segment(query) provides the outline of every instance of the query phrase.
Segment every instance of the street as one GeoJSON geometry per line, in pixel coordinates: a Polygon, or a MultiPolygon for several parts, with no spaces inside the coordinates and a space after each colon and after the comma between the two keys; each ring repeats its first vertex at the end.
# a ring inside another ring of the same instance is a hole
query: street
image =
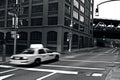
{"type": "Polygon", "coordinates": [[[0,67],[0,80],[105,80],[108,73],[109,73],[110,69],[114,67],[120,63],[120,58],[119,60],[120,55],[119,54],[120,50],[117,48],[96,48],[92,50],[90,50],[82,51],[74,53],[68,54],[62,54],[60,60],[61,61],[54,61],[44,62],[39,66],[20,66],[16,66],[6,63],[8,64],[1,64],[0,67]]]}

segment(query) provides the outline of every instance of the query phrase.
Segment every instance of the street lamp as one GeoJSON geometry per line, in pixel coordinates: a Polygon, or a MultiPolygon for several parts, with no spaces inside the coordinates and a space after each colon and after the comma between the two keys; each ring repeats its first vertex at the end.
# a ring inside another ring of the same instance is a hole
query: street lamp
{"type": "Polygon", "coordinates": [[[16,49],[17,39],[18,33],[17,35],[18,23],[18,10],[20,6],[19,7],[18,0],[16,0],[16,2],[13,8],[14,8],[14,12],[12,13],[13,12],[8,12],[9,15],[12,16],[12,26],[14,29],[15,30],[11,31],[11,33],[14,39],[14,47],[13,54],[16,54],[16,49]]]}
{"type": "Polygon", "coordinates": [[[120,1],[120,0],[107,0],[109,1],[105,1],[98,4],[97,7],[95,11],[95,16],[99,16],[99,5],[109,2],[116,1],[120,1]]]}
{"type": "Polygon", "coordinates": [[[72,46],[72,33],[73,21],[71,19],[70,30],[68,34],[69,38],[69,50],[67,51],[71,52],[72,46]]]}

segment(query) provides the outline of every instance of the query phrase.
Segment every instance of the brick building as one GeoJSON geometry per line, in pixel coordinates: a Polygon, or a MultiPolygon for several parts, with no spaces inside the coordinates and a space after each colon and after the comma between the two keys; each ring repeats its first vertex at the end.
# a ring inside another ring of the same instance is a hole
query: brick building
{"type": "MultiPolygon", "coordinates": [[[[18,38],[17,41],[17,52],[19,52],[28,47],[29,47],[30,44],[36,43],[40,43],[44,44],[44,46],[54,50],[60,51],[67,50],[68,48],[68,41],[67,41],[69,32],[72,32],[72,49],[78,49],[82,48],[89,47],[93,46],[93,25],[92,27],[93,19],[93,0],[19,0],[20,7],[20,11],[18,16],[19,18],[19,23],[18,27],[17,32],[20,36],[19,40],[18,38]],[[69,26],[72,24],[72,27],[69,26]]],[[[6,49],[7,53],[12,53],[13,51],[13,43],[14,41],[12,37],[11,36],[11,31],[13,30],[12,23],[12,16],[8,15],[8,11],[9,12],[13,11],[13,3],[14,5],[16,1],[14,0],[0,0],[0,40],[6,39],[6,49]]]]}

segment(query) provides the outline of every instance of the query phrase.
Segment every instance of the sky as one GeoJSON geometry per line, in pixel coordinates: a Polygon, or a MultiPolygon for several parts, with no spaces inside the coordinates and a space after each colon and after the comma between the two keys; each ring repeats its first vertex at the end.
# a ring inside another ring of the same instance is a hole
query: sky
{"type": "Polygon", "coordinates": [[[94,18],[99,18],[106,19],[119,20],[120,20],[120,0],[119,1],[115,1],[109,2],[99,5],[99,16],[95,16],[95,10],[97,6],[97,4],[98,4],[105,1],[110,1],[108,0],[94,0],[94,18]]]}

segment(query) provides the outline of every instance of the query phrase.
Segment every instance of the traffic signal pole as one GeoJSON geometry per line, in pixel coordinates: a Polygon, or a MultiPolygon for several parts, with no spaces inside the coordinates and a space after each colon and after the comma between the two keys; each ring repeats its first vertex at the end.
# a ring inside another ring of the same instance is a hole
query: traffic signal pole
{"type": "MultiPolygon", "coordinates": [[[[13,26],[15,30],[14,31],[14,49],[13,54],[16,54],[16,49],[17,45],[16,47],[17,41],[17,34],[18,22],[18,17],[16,13],[13,18],[14,18],[13,21],[13,26]]],[[[16,5],[18,5],[18,0],[16,0],[16,5]]]]}

